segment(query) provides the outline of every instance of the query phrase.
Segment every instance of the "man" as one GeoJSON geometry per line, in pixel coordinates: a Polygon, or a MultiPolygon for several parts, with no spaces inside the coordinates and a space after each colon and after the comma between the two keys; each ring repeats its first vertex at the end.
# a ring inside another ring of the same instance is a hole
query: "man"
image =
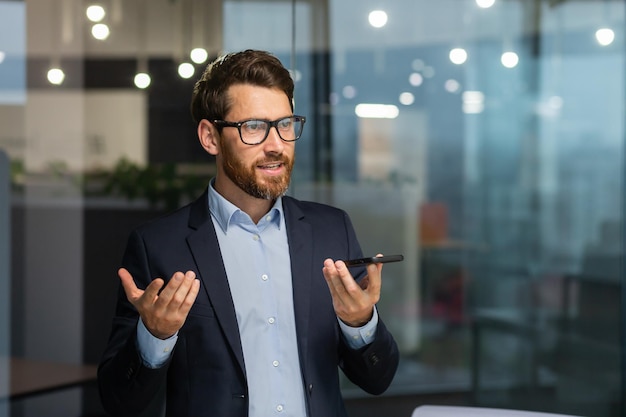
{"type": "Polygon", "coordinates": [[[266,52],[249,50],[223,56],[210,64],[195,86],[191,106],[201,147],[216,158],[217,173],[200,199],[165,217],[138,228],[131,234],[119,273],[121,287],[110,340],[101,362],[98,376],[102,401],[107,411],[116,417],[144,415],[161,406],[164,397],[167,417],[267,417],[271,415],[297,417],[346,417],[339,386],[338,367],[349,379],[369,393],[380,394],[388,388],[397,368],[399,355],[395,341],[378,316],[375,306],[380,296],[382,264],[371,264],[354,278],[342,260],[363,256],[347,213],[325,205],[301,201],[285,196],[294,162],[295,142],[300,136],[306,118],[293,114],[293,80],[277,58],[266,52]]]}

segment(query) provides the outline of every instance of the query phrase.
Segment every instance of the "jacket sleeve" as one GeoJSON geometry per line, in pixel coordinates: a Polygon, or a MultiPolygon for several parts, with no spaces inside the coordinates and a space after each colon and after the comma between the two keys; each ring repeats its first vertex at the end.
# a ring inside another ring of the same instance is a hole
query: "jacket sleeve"
{"type": "Polygon", "coordinates": [[[372,343],[357,350],[350,349],[343,338],[340,345],[340,366],[343,371],[349,380],[365,391],[371,394],[376,395],[382,394],[390,385],[396,372],[399,361],[399,353],[396,342],[391,334],[387,329],[382,320],[379,319],[377,327],[375,339],[372,343]]]}
{"type": "MultiPolygon", "coordinates": [[[[340,359],[340,367],[348,378],[352,382],[368,393],[376,395],[381,394],[388,388],[392,381],[397,369],[399,361],[399,353],[397,345],[393,337],[384,324],[379,312],[379,318],[375,337],[373,342],[359,349],[350,349],[342,333],[340,337],[339,355],[340,359]]],[[[351,221],[346,213],[344,220],[349,248],[352,256],[357,257],[363,256],[351,221]]],[[[355,278],[359,279],[366,274],[365,268],[359,268],[355,278]]]]}
{"type": "MultiPolygon", "coordinates": [[[[169,362],[157,369],[148,368],[144,365],[137,348],[136,335],[139,314],[127,299],[123,288],[120,283],[115,315],[108,344],[105,350],[98,369],[98,383],[100,395],[103,406],[108,413],[120,417],[150,415],[160,415],[158,411],[163,405],[163,400],[169,362]]],[[[136,230],[130,236],[122,264],[128,269],[134,278],[139,288],[145,288],[151,281],[145,247],[139,234],[136,230]]]]}

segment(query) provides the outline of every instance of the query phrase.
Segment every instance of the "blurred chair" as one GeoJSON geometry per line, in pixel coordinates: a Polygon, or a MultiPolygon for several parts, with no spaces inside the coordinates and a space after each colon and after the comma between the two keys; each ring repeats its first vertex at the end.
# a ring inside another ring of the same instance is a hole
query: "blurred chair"
{"type": "Polygon", "coordinates": [[[576,417],[569,415],[557,414],[538,412],[515,410],[505,409],[457,406],[448,406],[422,405],[413,410],[411,417],[499,417],[576,417]]]}

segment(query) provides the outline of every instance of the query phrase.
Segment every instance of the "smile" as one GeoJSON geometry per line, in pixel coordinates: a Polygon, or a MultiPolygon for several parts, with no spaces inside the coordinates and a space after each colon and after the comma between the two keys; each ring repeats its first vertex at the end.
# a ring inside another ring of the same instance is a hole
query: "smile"
{"type": "Polygon", "coordinates": [[[262,169],[270,169],[268,170],[276,169],[280,168],[282,165],[282,163],[273,163],[275,164],[261,165],[257,166],[262,169]]]}

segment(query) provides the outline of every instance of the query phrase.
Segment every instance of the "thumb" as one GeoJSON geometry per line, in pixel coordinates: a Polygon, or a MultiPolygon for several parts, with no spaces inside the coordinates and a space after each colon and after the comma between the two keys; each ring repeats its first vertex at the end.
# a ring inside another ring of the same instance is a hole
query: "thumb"
{"type": "Polygon", "coordinates": [[[128,299],[131,301],[138,299],[145,292],[139,289],[136,285],[132,276],[128,270],[124,268],[120,268],[118,271],[118,275],[120,279],[125,292],[128,299]]]}

